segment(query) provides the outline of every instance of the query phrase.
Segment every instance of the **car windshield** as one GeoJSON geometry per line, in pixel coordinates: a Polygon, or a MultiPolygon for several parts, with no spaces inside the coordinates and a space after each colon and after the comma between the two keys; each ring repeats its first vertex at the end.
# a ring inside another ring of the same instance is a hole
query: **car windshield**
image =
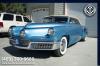
{"type": "Polygon", "coordinates": [[[28,23],[33,22],[26,17],[23,17],[25,22],[30,22],[28,23]]]}
{"type": "Polygon", "coordinates": [[[64,23],[68,21],[68,18],[66,17],[45,17],[43,21],[43,22],[47,23],[51,23],[53,22],[56,23],[54,22],[60,23],[64,23]]]}

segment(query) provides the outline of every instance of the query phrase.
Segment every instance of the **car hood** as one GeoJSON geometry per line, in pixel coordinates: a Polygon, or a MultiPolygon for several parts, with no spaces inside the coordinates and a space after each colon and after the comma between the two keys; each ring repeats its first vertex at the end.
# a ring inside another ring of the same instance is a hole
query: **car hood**
{"type": "Polygon", "coordinates": [[[27,28],[42,28],[49,27],[62,26],[63,25],[64,27],[65,23],[31,23],[29,24],[28,24],[24,27],[27,28]]]}

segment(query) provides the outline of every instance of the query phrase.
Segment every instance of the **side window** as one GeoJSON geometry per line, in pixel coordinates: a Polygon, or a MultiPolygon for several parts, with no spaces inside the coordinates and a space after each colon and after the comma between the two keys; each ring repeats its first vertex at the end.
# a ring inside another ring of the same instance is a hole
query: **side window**
{"type": "Polygon", "coordinates": [[[70,18],[70,22],[69,20],[70,24],[80,24],[78,20],[74,18],[70,18]]]}
{"type": "Polygon", "coordinates": [[[68,21],[68,18],[66,17],[55,17],[55,22],[63,23],[68,21]]]}
{"type": "Polygon", "coordinates": [[[80,24],[78,20],[77,19],[73,19],[75,20],[75,24],[80,24]]]}
{"type": "Polygon", "coordinates": [[[14,19],[13,15],[9,14],[4,14],[3,19],[4,20],[8,20],[13,21],[13,17],[14,19]]]}
{"type": "Polygon", "coordinates": [[[22,17],[20,16],[16,16],[16,21],[21,21],[22,23],[22,17]]]}
{"type": "Polygon", "coordinates": [[[22,17],[24,18],[24,22],[31,22],[31,20],[30,20],[26,17],[22,17]]]}
{"type": "Polygon", "coordinates": [[[74,18],[70,18],[69,22],[70,24],[74,24],[75,22],[74,18]]]}

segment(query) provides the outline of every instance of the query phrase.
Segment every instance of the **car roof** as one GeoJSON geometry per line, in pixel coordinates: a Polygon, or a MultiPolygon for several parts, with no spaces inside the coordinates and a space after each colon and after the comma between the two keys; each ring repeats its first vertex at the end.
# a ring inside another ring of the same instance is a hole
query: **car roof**
{"type": "Polygon", "coordinates": [[[79,20],[78,18],[73,17],[65,15],[49,15],[51,16],[47,16],[44,18],[56,17],[62,17],[71,18],[79,20]]]}
{"type": "Polygon", "coordinates": [[[53,17],[69,17],[65,15],[49,15],[51,16],[47,16],[44,18],[53,17]]]}
{"type": "Polygon", "coordinates": [[[24,15],[12,13],[2,12],[0,14],[6,14],[17,15],[22,16],[24,15]]]}

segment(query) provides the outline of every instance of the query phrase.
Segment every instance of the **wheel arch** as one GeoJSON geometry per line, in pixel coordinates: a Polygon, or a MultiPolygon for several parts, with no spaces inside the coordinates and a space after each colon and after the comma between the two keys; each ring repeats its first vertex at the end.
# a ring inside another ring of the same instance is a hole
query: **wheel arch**
{"type": "Polygon", "coordinates": [[[68,42],[68,46],[69,45],[70,37],[69,35],[64,35],[61,37],[66,37],[68,42]]]}

